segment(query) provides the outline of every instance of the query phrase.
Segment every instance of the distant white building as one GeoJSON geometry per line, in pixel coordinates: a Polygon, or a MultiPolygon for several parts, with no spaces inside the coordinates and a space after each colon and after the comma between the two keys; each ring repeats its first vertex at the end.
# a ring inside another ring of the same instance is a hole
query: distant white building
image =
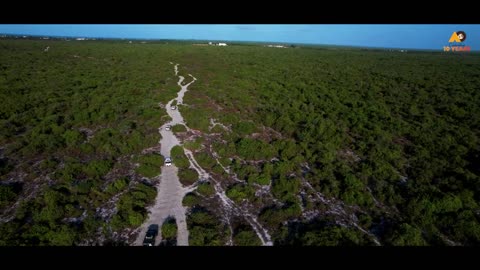
{"type": "Polygon", "coordinates": [[[82,41],[83,40],[87,40],[84,38],[77,38],[76,40],[82,41]]]}
{"type": "Polygon", "coordinates": [[[207,43],[210,45],[212,45],[212,42],[207,43]]]}
{"type": "Polygon", "coordinates": [[[218,43],[218,46],[227,46],[227,44],[225,43],[218,43]]]}
{"type": "Polygon", "coordinates": [[[283,48],[287,48],[285,46],[281,45],[267,45],[267,47],[283,48]]]}

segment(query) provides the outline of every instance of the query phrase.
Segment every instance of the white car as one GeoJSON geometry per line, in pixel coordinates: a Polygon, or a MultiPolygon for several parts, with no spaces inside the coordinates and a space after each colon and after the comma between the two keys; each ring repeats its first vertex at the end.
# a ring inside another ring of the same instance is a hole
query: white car
{"type": "Polygon", "coordinates": [[[168,156],[165,160],[165,165],[167,166],[171,166],[171,158],[169,157],[168,156]]]}
{"type": "Polygon", "coordinates": [[[168,125],[165,127],[166,131],[170,131],[171,129],[171,125],[168,125]]]}
{"type": "Polygon", "coordinates": [[[172,105],[171,108],[172,110],[176,110],[176,106],[174,105],[172,105]]]}

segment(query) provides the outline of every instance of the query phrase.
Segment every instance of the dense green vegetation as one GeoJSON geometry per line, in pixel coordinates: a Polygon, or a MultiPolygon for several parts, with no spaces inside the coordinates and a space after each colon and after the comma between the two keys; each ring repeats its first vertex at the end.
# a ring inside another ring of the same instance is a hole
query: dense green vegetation
{"type": "Polygon", "coordinates": [[[244,225],[240,225],[242,226],[239,226],[234,230],[233,239],[234,244],[238,246],[258,246],[262,245],[260,240],[251,227],[244,225]]]}
{"type": "Polygon", "coordinates": [[[202,145],[203,139],[202,137],[198,137],[198,138],[192,141],[188,141],[184,142],[184,146],[185,148],[193,151],[193,150],[197,150],[200,149],[201,145],[202,145]]]}
{"type": "Polygon", "coordinates": [[[193,169],[182,169],[184,170],[179,170],[178,176],[180,181],[184,186],[188,186],[194,183],[198,180],[198,173],[193,169]]]}
{"type": "Polygon", "coordinates": [[[4,207],[14,202],[17,197],[18,194],[15,191],[15,190],[14,186],[10,185],[0,185],[0,208],[4,207]]]}
{"type": "Polygon", "coordinates": [[[139,184],[133,189],[127,193],[122,196],[117,204],[118,211],[113,217],[111,222],[113,229],[121,229],[127,227],[134,228],[140,226],[147,216],[146,206],[154,200],[156,195],[156,191],[155,188],[144,184],[139,184]]]}
{"type": "Polygon", "coordinates": [[[0,108],[0,181],[14,178],[14,185],[24,187],[16,190],[10,185],[0,185],[0,211],[17,200],[23,200],[15,212],[3,213],[13,217],[12,221],[0,224],[0,243],[4,245],[67,245],[76,244],[92,238],[100,226],[107,240],[113,231],[128,227],[133,228],[143,221],[146,206],[155,195],[155,190],[135,184],[136,178],[125,178],[135,161],[141,164],[137,171],[141,176],[152,177],[159,173],[159,159],[152,156],[139,156],[142,149],[156,145],[160,138],[156,130],[164,120],[165,112],[158,107],[158,102],[173,98],[177,90],[167,61],[171,56],[156,53],[153,47],[145,46],[140,50],[126,47],[122,44],[106,42],[90,43],[70,43],[58,41],[36,41],[0,40],[0,97],[2,101],[0,108]],[[126,192],[118,202],[118,213],[111,218],[98,216],[96,208],[112,207],[107,202],[121,192],[126,192]],[[33,199],[23,199],[32,192],[37,192],[33,199]],[[51,47],[47,53],[43,49],[47,46],[51,47]]]}
{"type": "Polygon", "coordinates": [[[169,246],[176,245],[177,231],[177,227],[175,218],[172,217],[168,217],[164,222],[161,229],[162,237],[162,241],[161,245],[169,246]]]}
{"type": "Polygon", "coordinates": [[[184,125],[178,124],[173,126],[172,127],[172,131],[176,133],[181,132],[186,132],[186,127],[184,125]]]}
{"type": "Polygon", "coordinates": [[[208,119],[209,119],[209,115],[205,112],[204,111],[200,111],[200,112],[194,108],[188,107],[183,106],[181,109],[182,115],[186,121],[186,124],[192,129],[199,130],[203,132],[208,132],[208,128],[210,123],[208,119]]]}
{"type": "Polygon", "coordinates": [[[195,159],[202,168],[207,169],[211,169],[216,165],[216,161],[211,156],[204,152],[201,152],[195,155],[195,159]]]}
{"type": "Polygon", "coordinates": [[[193,193],[189,193],[185,195],[183,199],[182,204],[187,207],[192,207],[199,204],[200,201],[198,196],[193,193]]]}
{"type": "MultiPolygon", "coordinates": [[[[100,226],[107,239],[111,233],[138,226],[145,217],[145,207],[155,197],[155,189],[138,181],[142,176],[149,178],[158,175],[163,159],[157,155],[141,155],[142,150],[156,145],[159,140],[157,128],[169,118],[158,105],[174,98],[178,87],[169,60],[180,64],[180,75],[192,74],[200,79],[190,86],[180,110],[189,127],[202,132],[203,136],[184,144],[190,150],[213,149],[219,156],[219,161],[234,172],[243,184],[226,184],[226,194],[235,202],[254,202],[261,223],[268,229],[277,245],[372,245],[370,237],[351,226],[335,226],[335,214],[325,214],[329,205],[298,198],[300,193],[319,193],[342,203],[342,209],[358,217],[357,223],[364,229],[371,232],[385,245],[478,245],[480,241],[480,171],[479,167],[480,103],[480,56],[475,53],[461,55],[429,52],[395,52],[351,49],[301,48],[276,49],[257,46],[231,46],[220,49],[216,47],[163,44],[127,44],[120,42],[82,42],[1,40],[0,46],[0,210],[5,211],[18,200],[22,201],[13,213],[2,213],[14,219],[0,225],[0,245],[72,245],[93,237],[100,226]],[[117,195],[117,212],[110,217],[102,217],[95,209],[104,208],[117,195]],[[327,215],[326,219],[303,220],[301,207],[327,215]],[[266,186],[275,201],[255,196],[255,191],[266,186]],[[210,117],[232,129],[226,130],[218,125],[210,129],[210,117]]],[[[200,202],[212,198],[215,190],[212,183],[201,183],[195,194],[186,196],[183,203],[192,208],[188,218],[191,245],[224,245],[229,232],[210,206],[200,202]]],[[[183,182],[190,183],[196,178],[181,147],[173,147],[171,154],[183,182]]],[[[222,182],[227,178],[209,150],[194,152],[198,163],[222,182]]],[[[254,245],[259,244],[250,228],[235,230],[232,238],[237,245],[254,245]]],[[[183,132],[179,125],[173,132],[183,132]]]]}
{"type": "Polygon", "coordinates": [[[188,158],[186,156],[182,147],[177,145],[178,146],[174,146],[171,150],[171,158],[176,167],[178,167],[180,171],[188,169],[190,165],[188,158]]]}
{"type": "Polygon", "coordinates": [[[136,170],[136,172],[143,176],[151,178],[156,176],[160,174],[161,172],[161,166],[163,166],[164,160],[163,156],[162,156],[158,154],[148,154],[150,155],[145,155],[141,156],[138,160],[140,164],[140,165],[136,170]]]}
{"type": "Polygon", "coordinates": [[[72,245],[80,242],[96,232],[98,227],[109,226],[115,230],[127,228],[134,228],[140,225],[146,216],[145,206],[153,201],[156,193],[155,189],[140,183],[122,195],[117,203],[118,211],[113,217],[109,225],[102,224],[100,220],[95,217],[95,212],[91,209],[110,197],[109,193],[116,189],[123,191],[127,188],[123,179],[108,187],[109,192],[101,192],[93,182],[85,182],[73,188],[63,185],[56,186],[48,189],[42,195],[20,206],[13,220],[4,224],[1,228],[1,235],[0,244],[5,245],[72,245]]]}
{"type": "MultiPolygon", "coordinates": [[[[302,188],[302,177],[325,196],[340,199],[348,205],[361,207],[367,213],[363,216],[365,229],[375,231],[381,243],[395,245],[446,245],[448,239],[462,245],[475,245],[479,243],[479,205],[480,193],[479,146],[480,96],[477,91],[480,84],[479,54],[464,55],[414,52],[403,54],[396,52],[357,50],[333,50],[316,48],[280,50],[239,46],[220,53],[203,47],[193,60],[202,65],[190,65],[191,72],[204,79],[192,85],[184,100],[197,113],[185,114],[185,120],[205,123],[208,118],[214,118],[225,125],[232,125],[232,133],[221,133],[224,144],[218,140],[212,145],[221,158],[234,158],[233,168],[241,180],[247,180],[249,184],[272,182],[272,194],[286,204],[282,206],[266,206],[260,216],[274,233],[278,243],[286,243],[290,233],[280,235],[281,224],[287,220],[297,218],[301,211],[296,195],[302,188]],[[262,131],[262,125],[280,133],[262,131]],[[243,162],[249,160],[262,161],[254,165],[243,162]],[[260,132],[259,136],[249,137],[253,132],[260,132]],[[218,106],[229,110],[218,110],[218,106]]],[[[325,239],[321,234],[311,234],[304,244],[343,244],[348,242],[325,239]]],[[[229,192],[235,199],[246,196],[236,188],[229,192]]],[[[346,229],[333,229],[340,240],[346,229]]],[[[204,124],[197,127],[206,132],[204,124]]],[[[360,240],[349,243],[365,244],[360,240]]]]}
{"type": "Polygon", "coordinates": [[[237,203],[241,202],[245,199],[253,199],[254,194],[254,190],[252,186],[239,184],[236,184],[232,186],[226,191],[226,195],[231,199],[237,203]]]}
{"type": "Polygon", "coordinates": [[[209,211],[202,207],[194,207],[191,211],[188,217],[187,221],[189,232],[189,244],[193,246],[219,246],[224,245],[225,241],[226,234],[228,229],[209,211]]]}
{"type": "Polygon", "coordinates": [[[198,193],[204,196],[212,196],[215,192],[215,190],[213,186],[214,185],[209,182],[206,182],[199,184],[197,189],[198,193]]]}

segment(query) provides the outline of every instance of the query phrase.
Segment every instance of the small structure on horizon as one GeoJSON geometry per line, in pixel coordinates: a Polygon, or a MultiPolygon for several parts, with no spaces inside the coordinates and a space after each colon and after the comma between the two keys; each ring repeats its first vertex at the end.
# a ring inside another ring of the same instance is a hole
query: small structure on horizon
{"type": "MultiPolygon", "coordinates": [[[[209,42],[208,41],[208,45],[215,46],[227,46],[227,43],[220,43],[222,42],[218,43],[209,42]]],[[[199,45],[201,44],[197,44],[195,45],[199,45]]],[[[207,45],[207,44],[203,44],[206,45],[207,45]]]]}
{"type": "Polygon", "coordinates": [[[286,46],[282,45],[267,45],[267,47],[283,48],[288,48],[286,46]]]}

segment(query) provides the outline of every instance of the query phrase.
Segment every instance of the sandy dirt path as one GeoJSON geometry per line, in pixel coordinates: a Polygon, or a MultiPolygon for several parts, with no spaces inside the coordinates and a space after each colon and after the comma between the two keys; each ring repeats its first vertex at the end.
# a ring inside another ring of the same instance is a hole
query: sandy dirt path
{"type": "MultiPolygon", "coordinates": [[[[183,197],[189,192],[195,190],[197,184],[187,187],[183,187],[178,178],[178,169],[172,159],[172,167],[162,166],[162,171],[157,189],[157,196],[154,205],[149,208],[149,216],[147,220],[139,229],[140,231],[134,245],[142,245],[145,234],[149,226],[156,223],[160,228],[156,243],[157,246],[161,240],[161,227],[163,223],[169,216],[173,216],[176,220],[178,229],[177,232],[177,245],[182,246],[188,246],[188,238],[189,234],[186,221],[185,209],[182,205],[183,197]]],[[[183,124],[189,130],[179,110],[171,108],[171,104],[175,101],[179,104],[183,104],[183,98],[189,86],[198,79],[189,74],[192,80],[189,84],[182,85],[185,78],[182,76],[178,76],[178,63],[174,68],[175,73],[179,78],[178,84],[181,88],[176,98],[169,101],[166,106],[166,111],[173,120],[158,128],[162,138],[159,143],[161,147],[160,152],[164,157],[170,157],[170,153],[172,148],[177,145],[181,145],[178,139],[172,131],[166,131],[165,126],[170,125],[183,124]]],[[[247,209],[242,209],[226,196],[225,191],[218,182],[214,181],[214,187],[225,209],[230,215],[234,212],[243,216],[252,227],[264,246],[271,246],[273,243],[268,232],[247,209]]],[[[184,152],[188,159],[190,164],[190,168],[195,169],[199,175],[199,179],[207,180],[212,178],[196,161],[191,151],[184,149],[184,152]]],[[[229,244],[232,244],[230,239],[229,244]]]]}
{"type": "MultiPolygon", "coordinates": [[[[156,223],[160,229],[156,241],[156,246],[161,242],[161,227],[164,221],[170,216],[176,218],[177,228],[177,245],[182,246],[188,246],[188,231],[186,222],[185,209],[182,205],[182,201],[185,194],[193,190],[195,187],[183,187],[178,178],[178,170],[173,161],[172,166],[162,166],[162,172],[159,178],[159,183],[157,186],[157,196],[154,205],[149,208],[149,217],[139,229],[139,234],[133,245],[142,245],[145,234],[149,226],[156,223]]],[[[171,130],[169,132],[164,128],[168,125],[184,124],[183,117],[178,109],[172,110],[171,105],[175,99],[178,103],[183,103],[183,97],[189,85],[193,83],[196,79],[192,76],[193,80],[188,85],[182,85],[184,77],[179,75],[179,80],[177,84],[182,88],[178,93],[177,98],[173,99],[167,103],[166,110],[172,120],[159,128],[159,132],[162,137],[159,143],[161,147],[160,154],[165,157],[170,157],[171,148],[181,143],[171,130]]],[[[178,75],[178,63],[175,67],[175,75],[178,75]]]]}

